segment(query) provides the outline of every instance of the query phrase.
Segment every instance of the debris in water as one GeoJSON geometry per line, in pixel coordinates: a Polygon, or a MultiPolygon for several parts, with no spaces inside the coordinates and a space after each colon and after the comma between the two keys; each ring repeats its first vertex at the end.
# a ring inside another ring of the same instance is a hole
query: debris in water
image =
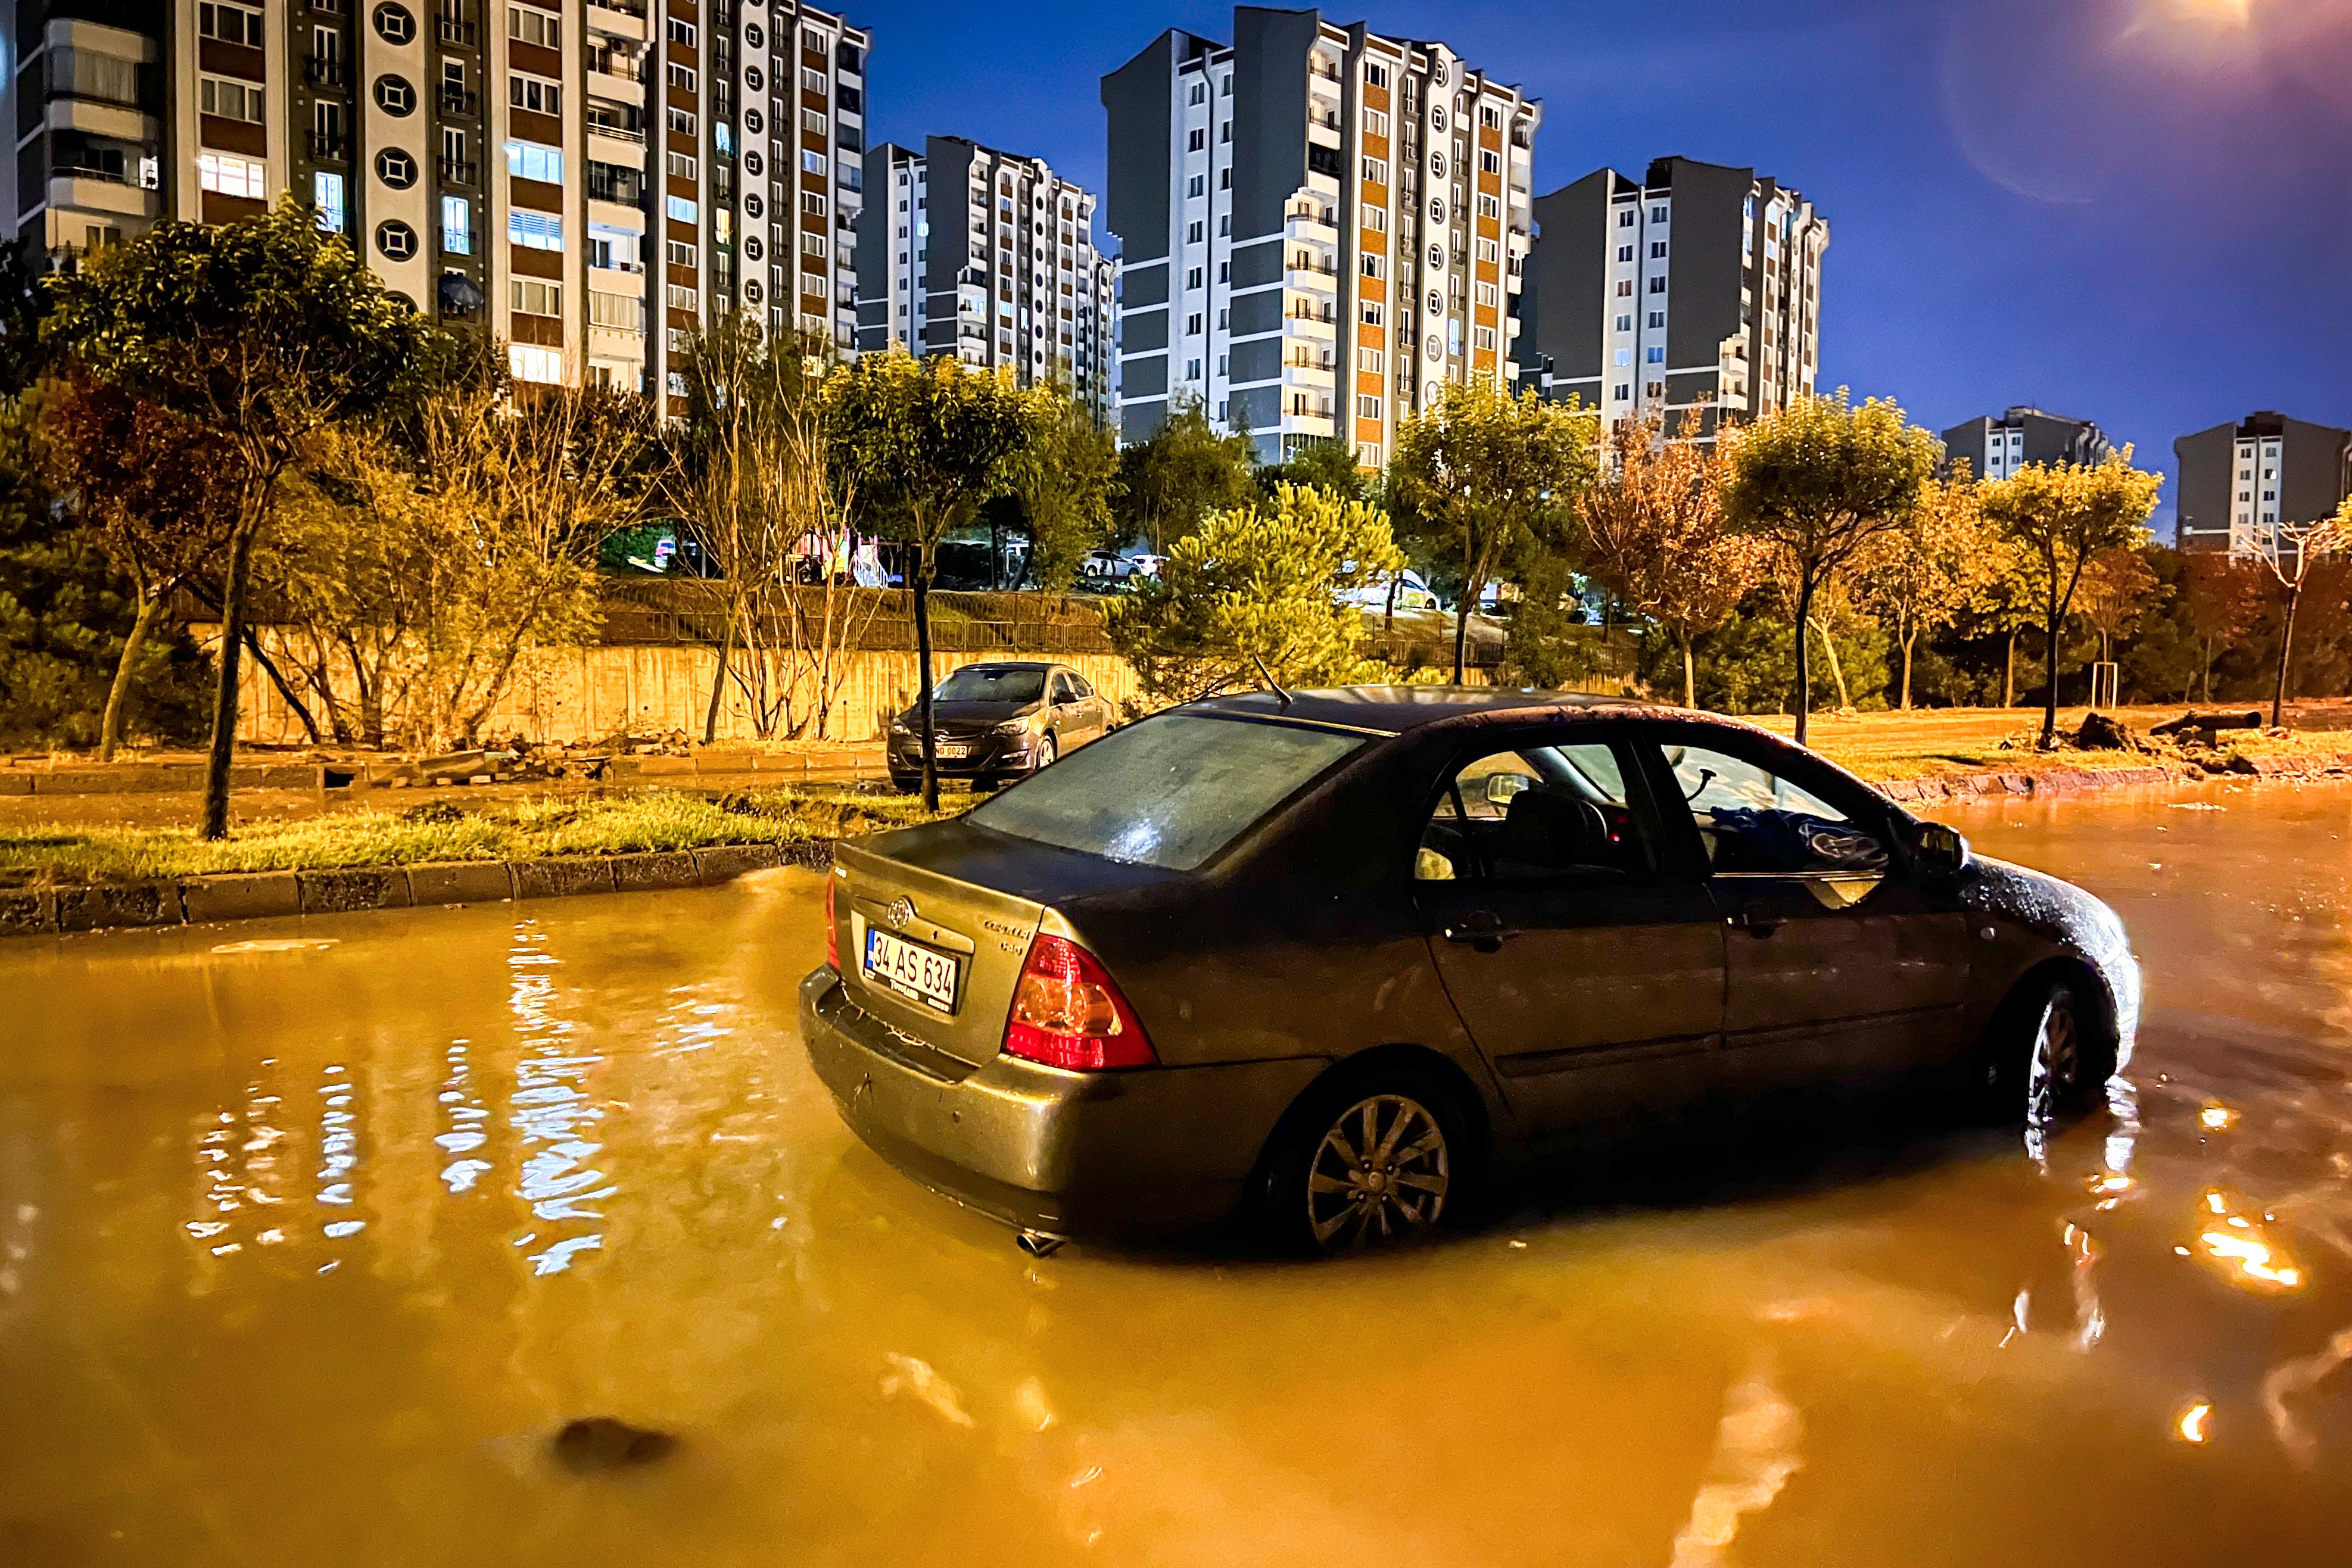
{"type": "Polygon", "coordinates": [[[583,1474],[619,1469],[655,1462],[669,1455],[677,1447],[677,1438],[667,1433],[635,1427],[608,1416],[572,1420],[554,1437],[551,1446],[554,1457],[565,1469],[583,1474]]]}
{"type": "Polygon", "coordinates": [[[913,1396],[954,1425],[970,1427],[975,1424],[961,1405],[957,1390],[923,1360],[887,1352],[885,1358],[894,1369],[881,1379],[881,1391],[886,1397],[894,1397],[902,1392],[913,1396]]]}

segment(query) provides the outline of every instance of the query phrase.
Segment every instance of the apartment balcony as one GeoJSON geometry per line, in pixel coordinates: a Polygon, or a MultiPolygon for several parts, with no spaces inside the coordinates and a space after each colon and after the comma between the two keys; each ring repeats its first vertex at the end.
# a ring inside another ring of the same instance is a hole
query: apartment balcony
{"type": "Polygon", "coordinates": [[[1287,287],[1313,291],[1320,295],[1337,296],[1337,267],[1306,257],[1294,256],[1286,265],[1285,282],[1287,287]]]}
{"type": "Polygon", "coordinates": [[[1284,235],[1286,239],[1312,242],[1336,246],[1339,240],[1336,212],[1318,207],[1310,210],[1292,209],[1286,214],[1284,235]]]}
{"type": "Polygon", "coordinates": [[[478,187],[479,183],[479,166],[478,161],[455,159],[444,156],[437,160],[438,178],[443,184],[478,187]]]}
{"type": "Polygon", "coordinates": [[[447,47],[478,47],[478,31],[477,23],[447,16],[437,17],[437,36],[440,43],[447,47]]]}
{"type": "Polygon", "coordinates": [[[343,162],[349,160],[349,138],[345,132],[322,132],[315,130],[306,133],[310,158],[317,162],[343,162]]]}
{"type": "Polygon", "coordinates": [[[1295,403],[1285,402],[1281,422],[1281,434],[1295,434],[1331,438],[1335,434],[1331,407],[1327,404],[1318,406],[1308,403],[1303,411],[1295,403]]]}
{"type": "Polygon", "coordinates": [[[610,99],[641,109],[646,100],[646,89],[640,76],[628,72],[591,68],[583,74],[586,86],[610,99]]]}
{"type": "Polygon", "coordinates": [[[646,18],[647,11],[644,0],[589,0],[588,10],[592,22],[599,11],[635,19],[641,23],[646,18]]]}
{"type": "MultiPolygon", "coordinates": [[[[633,148],[642,149],[645,140],[642,129],[629,126],[625,122],[591,120],[583,126],[588,136],[607,138],[633,148]]],[[[605,159],[612,162],[614,158],[630,159],[634,154],[617,152],[605,159]]],[[[595,156],[595,143],[592,141],[589,144],[590,156],[595,156]]]]}
{"type": "Polygon", "coordinates": [[[304,80],[314,87],[328,87],[341,89],[346,87],[349,77],[344,60],[311,55],[303,57],[302,67],[304,80]]]}
{"type": "Polygon", "coordinates": [[[1320,310],[1309,310],[1302,308],[1304,297],[1295,297],[1292,308],[1285,313],[1285,329],[1286,335],[1318,341],[1336,341],[1336,313],[1328,302],[1320,310]]]}
{"type": "Polygon", "coordinates": [[[471,118],[478,116],[478,93],[445,82],[439,87],[438,102],[441,113],[471,118]]]}
{"type": "Polygon", "coordinates": [[[1331,358],[1299,361],[1286,361],[1282,380],[1286,386],[1317,389],[1328,396],[1336,387],[1336,362],[1331,358]]]}
{"type": "Polygon", "coordinates": [[[63,168],[53,171],[49,182],[49,204],[53,208],[135,217],[151,217],[149,192],[127,181],[120,172],[111,170],[63,168]]]}

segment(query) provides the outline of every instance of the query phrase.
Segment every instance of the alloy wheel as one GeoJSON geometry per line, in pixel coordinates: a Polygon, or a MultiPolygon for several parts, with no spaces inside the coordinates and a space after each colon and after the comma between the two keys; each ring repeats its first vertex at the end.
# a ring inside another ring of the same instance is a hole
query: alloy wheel
{"type": "Polygon", "coordinates": [[[1306,1187],[1308,1226],[1317,1243],[1327,1249],[1381,1244],[1429,1232],[1440,1220],[1451,1184],[1450,1153],[1442,1125],[1423,1104],[1402,1094],[1382,1093],[1362,1098],[1341,1112],[1326,1133],[1308,1167],[1306,1187]]]}
{"type": "Polygon", "coordinates": [[[1055,737],[1050,733],[1041,738],[1036,753],[1033,771],[1041,771],[1057,760],[1058,749],[1055,737]]]}
{"type": "Polygon", "coordinates": [[[2053,989],[2044,1005],[2034,1039],[2027,1078],[2028,1118],[2033,1125],[2045,1125],[2064,1111],[2077,1091],[2081,1060],[2080,1033],[2072,992],[2063,988],[2053,989]]]}

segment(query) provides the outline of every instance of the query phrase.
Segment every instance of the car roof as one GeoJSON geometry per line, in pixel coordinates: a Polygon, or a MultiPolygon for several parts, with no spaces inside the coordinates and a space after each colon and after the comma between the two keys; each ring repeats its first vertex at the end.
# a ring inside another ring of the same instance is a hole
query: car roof
{"type": "Polygon", "coordinates": [[[958,670],[1004,671],[1029,670],[1047,671],[1060,667],[1057,663],[1046,661],[982,660],[958,666],[958,670]]]}
{"type": "Polygon", "coordinates": [[[1530,689],[1417,685],[1393,685],[1302,690],[1292,693],[1287,702],[1273,692],[1260,691],[1213,697],[1187,705],[1190,711],[1230,714],[1239,716],[1282,718],[1399,736],[1440,723],[1487,721],[1516,716],[1540,717],[1567,710],[1627,712],[1727,723],[1722,717],[1621,696],[1530,689]]]}

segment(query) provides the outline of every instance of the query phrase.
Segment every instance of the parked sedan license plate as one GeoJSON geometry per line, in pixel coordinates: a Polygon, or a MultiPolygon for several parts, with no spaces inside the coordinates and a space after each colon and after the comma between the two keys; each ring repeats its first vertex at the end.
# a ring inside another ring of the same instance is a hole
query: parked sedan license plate
{"type": "Polygon", "coordinates": [[[935,755],[941,759],[961,759],[967,758],[972,750],[971,745],[960,743],[955,744],[935,743],[935,755]]]}
{"type": "Polygon", "coordinates": [[[945,1014],[954,1011],[958,969],[957,959],[871,926],[867,927],[864,967],[867,978],[945,1014]]]}

